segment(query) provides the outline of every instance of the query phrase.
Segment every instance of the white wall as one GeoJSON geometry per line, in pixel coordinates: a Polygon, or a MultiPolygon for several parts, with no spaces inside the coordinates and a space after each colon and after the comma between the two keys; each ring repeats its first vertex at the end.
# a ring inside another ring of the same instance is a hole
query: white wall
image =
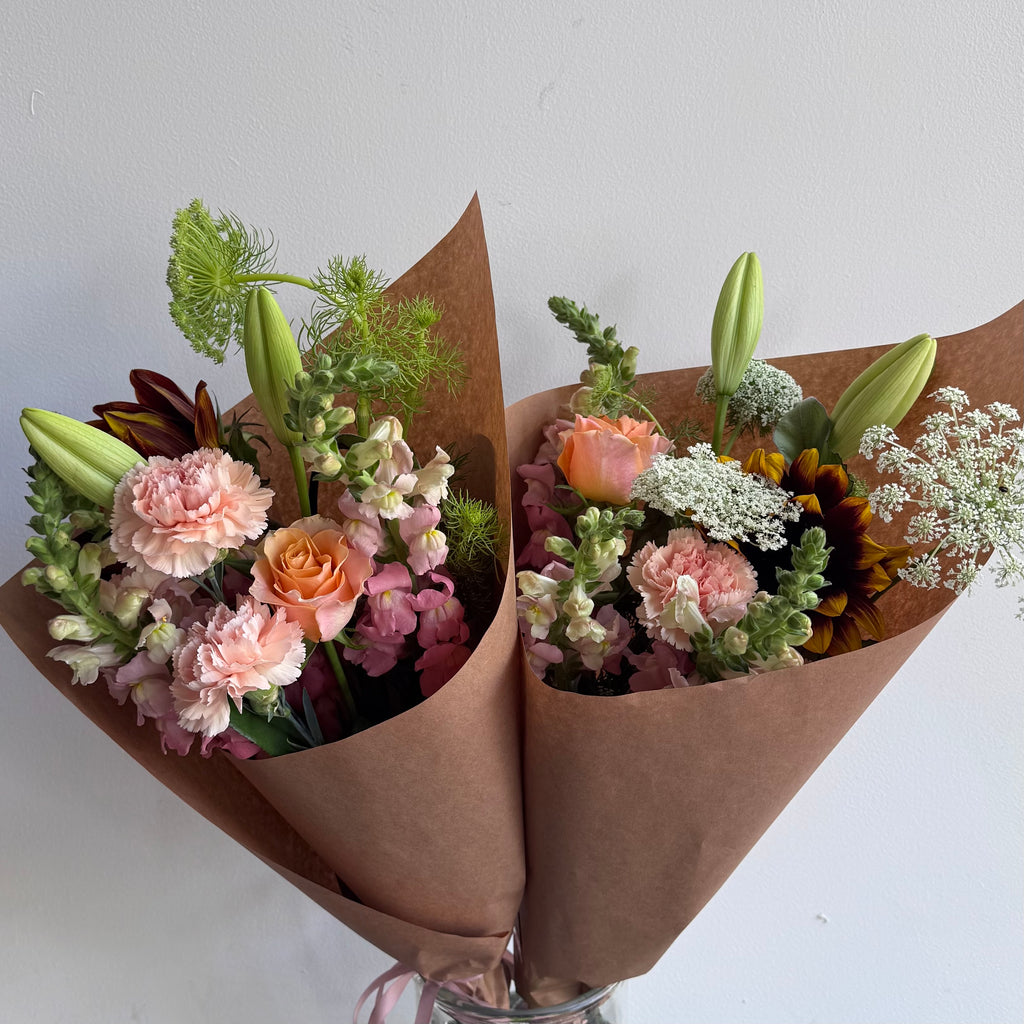
{"type": "MultiPolygon", "coordinates": [[[[723,274],[740,250],[757,249],[766,270],[765,356],[949,334],[992,319],[1022,298],[1022,16],[1015,0],[749,4],[556,2],[399,4],[377,0],[284,4],[40,0],[6,7],[0,41],[0,302],[2,317],[3,579],[25,562],[24,450],[14,413],[27,404],[85,417],[92,403],[126,395],[129,368],[149,366],[187,383],[203,375],[227,405],[248,391],[239,359],[218,370],[192,354],[167,317],[164,275],[170,215],[194,195],[276,232],[282,266],[306,273],[334,251],[362,251],[396,276],[440,238],[479,189],[490,247],[507,401],[576,377],[579,354],[544,310],[549,293],[578,296],[642,348],[645,369],[705,363],[711,311],[723,274]]],[[[1009,596],[988,586],[958,604],[655,970],[630,986],[630,1024],[669,1022],[1009,1022],[1024,1016],[1021,964],[1024,829],[1021,652],[1024,633],[1009,596]]],[[[20,1022],[332,1022],[345,1020],[358,990],[387,962],[158,786],[35,675],[3,636],[0,740],[0,1017],[20,1022]]]]}

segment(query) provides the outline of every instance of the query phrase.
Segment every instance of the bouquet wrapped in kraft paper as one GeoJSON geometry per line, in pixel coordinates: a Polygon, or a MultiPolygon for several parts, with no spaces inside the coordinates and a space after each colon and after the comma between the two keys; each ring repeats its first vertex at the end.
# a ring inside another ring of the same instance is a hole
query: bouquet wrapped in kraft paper
{"type": "MultiPolygon", "coordinates": [[[[240,760],[216,749],[211,757],[166,755],[148,721],[140,728],[132,704],[117,706],[103,683],[72,685],[69,667],[46,657],[54,642],[46,627],[55,607],[15,577],[0,589],[0,622],[37,670],[132,757],[180,797],[351,929],[407,967],[432,980],[466,979],[489,1002],[508,998],[500,964],[519,908],[524,878],[520,764],[520,673],[508,528],[497,560],[505,574],[493,617],[464,665],[442,687],[408,711],[335,742],[264,759],[240,760]]],[[[503,523],[509,524],[509,486],[503,468],[507,458],[498,352],[488,260],[478,201],[475,197],[453,230],[426,256],[387,290],[389,300],[428,293],[443,310],[444,339],[459,346],[466,371],[462,392],[435,402],[415,420],[410,441],[425,450],[452,444],[467,459],[456,486],[495,505],[503,523]]],[[[270,515],[284,525],[297,518],[288,460],[279,456],[263,464],[278,497],[270,515]]],[[[247,423],[257,419],[251,395],[232,410],[247,423]]]]}
{"type": "MultiPolygon", "coordinates": [[[[935,626],[956,595],[948,588],[918,589],[903,583],[884,596],[885,639],[846,653],[759,675],[615,696],[587,695],[552,688],[524,665],[524,803],[526,819],[527,885],[519,921],[521,948],[516,984],[534,1003],[550,1005],[573,993],[646,973],[705,905],[819,765],[935,626]]],[[[934,367],[923,393],[902,422],[916,427],[935,406],[925,396],[946,384],[965,390],[974,407],[996,402],[1024,405],[1024,306],[1017,306],[996,320],[968,332],[938,339],[934,367]]],[[[562,416],[577,385],[533,395],[506,410],[517,536],[520,547],[530,534],[518,505],[523,486],[514,469],[533,460],[545,425],[562,416]]],[[[884,346],[771,360],[829,408],[848,384],[888,348],[884,346]]],[[[637,380],[661,423],[703,417],[693,392],[704,367],[643,375],[637,380]]],[[[906,530],[906,515],[884,525],[876,518],[871,532],[882,544],[901,544],[906,530]]],[[[859,456],[850,460],[850,471],[871,483],[876,465],[859,456]]]]}

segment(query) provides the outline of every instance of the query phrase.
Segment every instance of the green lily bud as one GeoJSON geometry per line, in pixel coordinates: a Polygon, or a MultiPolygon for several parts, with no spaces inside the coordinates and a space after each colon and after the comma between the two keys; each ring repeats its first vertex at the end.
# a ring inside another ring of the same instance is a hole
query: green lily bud
{"type": "Polygon", "coordinates": [[[936,352],[936,342],[929,334],[921,334],[891,349],[873,363],[852,382],[837,402],[831,415],[832,427],[828,445],[844,462],[858,453],[862,436],[869,427],[877,425],[897,426],[922,391],[932,371],[936,352]]]}
{"type": "Polygon", "coordinates": [[[716,392],[721,395],[731,396],[738,388],[758,342],[763,320],[763,287],[760,263],[754,253],[744,253],[736,261],[730,271],[722,288],[713,318],[711,344],[712,363],[716,392]]]}
{"type": "Polygon", "coordinates": [[[22,430],[41,459],[74,491],[98,505],[108,509],[112,506],[114,489],[126,473],[143,459],[138,452],[113,436],[87,424],[53,412],[29,408],[23,410],[20,419],[22,430]]]}
{"type": "Polygon", "coordinates": [[[247,372],[254,396],[275,436],[284,445],[293,446],[301,442],[303,435],[290,429],[285,425],[284,414],[288,407],[287,391],[302,370],[301,359],[295,339],[282,311],[270,292],[263,286],[250,291],[246,302],[243,335],[243,347],[247,372]]]}

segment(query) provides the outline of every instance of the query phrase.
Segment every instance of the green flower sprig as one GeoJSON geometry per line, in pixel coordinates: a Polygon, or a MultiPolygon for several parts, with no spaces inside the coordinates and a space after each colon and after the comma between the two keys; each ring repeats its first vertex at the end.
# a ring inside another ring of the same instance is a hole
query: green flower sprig
{"type": "Polygon", "coordinates": [[[550,297],[548,305],[556,320],[568,328],[579,342],[587,346],[589,366],[580,376],[581,386],[573,396],[570,404],[573,411],[582,415],[605,415],[613,419],[634,412],[655,423],[660,433],[665,433],[636,389],[636,374],[639,351],[634,345],[624,350],[616,335],[617,328],[613,325],[602,329],[598,316],[565,297],[550,297]]]}
{"type": "Polygon", "coordinates": [[[35,513],[28,522],[36,535],[28,539],[26,547],[43,565],[26,568],[22,576],[23,585],[32,585],[42,595],[60,604],[70,614],[59,619],[66,632],[54,638],[112,644],[120,657],[134,653],[138,639],[138,632],[99,609],[98,592],[102,569],[114,561],[109,549],[96,541],[106,530],[106,518],[98,507],[76,494],[32,451],[35,462],[26,471],[30,478],[30,494],[26,500],[35,513]]]}
{"type": "Polygon", "coordinates": [[[542,613],[540,601],[550,601],[554,611],[546,625],[546,640],[564,652],[563,662],[552,667],[549,682],[558,689],[573,690],[584,667],[582,648],[601,644],[605,640],[606,630],[593,616],[597,604],[610,604],[618,595],[608,584],[622,574],[619,559],[626,549],[626,531],[643,525],[644,512],[633,508],[601,509],[591,506],[577,517],[574,528],[579,544],[560,536],[547,537],[545,549],[573,570],[565,579],[555,579],[530,571],[520,572],[517,577],[520,593],[520,609],[527,622],[535,611],[542,613]]]}
{"type": "Polygon", "coordinates": [[[419,297],[391,303],[384,294],[389,281],[380,273],[369,268],[364,257],[334,257],[311,278],[276,272],[273,242],[229,213],[214,217],[198,198],[174,216],[167,279],[172,295],[170,315],[195,350],[221,364],[232,341],[241,346],[247,298],[254,287],[291,283],[315,294],[310,322],[303,327],[309,346],[334,357],[349,352],[355,360],[366,359],[393,363],[397,371],[383,377],[357,375],[357,423],[369,425],[371,404],[376,398],[403,408],[405,427],[430,391],[442,386],[455,393],[465,380],[465,369],[458,351],[433,331],[442,313],[429,298],[419,297]]]}
{"type": "Polygon", "coordinates": [[[791,569],[777,568],[778,591],[774,596],[762,591],[753,598],[739,622],[715,637],[709,628],[691,636],[696,669],[707,681],[716,681],[756,671],[767,671],[800,664],[802,660],[795,649],[811,636],[811,624],[806,612],[817,607],[820,601],[817,592],[828,584],[822,574],[826,569],[831,549],[825,547],[826,534],[820,526],[805,530],[798,544],[791,546],[791,569]]]}

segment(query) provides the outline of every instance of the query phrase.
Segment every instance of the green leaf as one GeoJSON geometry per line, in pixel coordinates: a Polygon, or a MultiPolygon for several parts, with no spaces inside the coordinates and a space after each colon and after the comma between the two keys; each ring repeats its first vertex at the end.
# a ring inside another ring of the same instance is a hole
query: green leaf
{"type": "Polygon", "coordinates": [[[832,427],[832,423],[824,406],[815,397],[805,399],[791,408],[778,422],[772,437],[778,450],[785,457],[787,464],[791,464],[804,450],[819,449],[822,463],[831,464],[828,458],[827,443],[832,427]]]}
{"type": "Polygon", "coordinates": [[[285,725],[284,719],[267,720],[265,716],[242,710],[240,713],[232,701],[230,705],[230,726],[273,757],[292,752],[295,748],[289,741],[289,734],[294,730],[274,726],[277,721],[285,725]]]}

